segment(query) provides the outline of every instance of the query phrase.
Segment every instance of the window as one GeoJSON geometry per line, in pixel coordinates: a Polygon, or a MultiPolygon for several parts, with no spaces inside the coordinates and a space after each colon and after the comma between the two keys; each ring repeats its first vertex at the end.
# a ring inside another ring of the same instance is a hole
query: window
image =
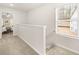
{"type": "Polygon", "coordinates": [[[77,24],[78,16],[77,18],[78,14],[77,9],[77,5],[73,4],[67,4],[59,8],[56,8],[56,33],[64,35],[69,37],[73,37],[72,38],[77,36],[77,24]]]}

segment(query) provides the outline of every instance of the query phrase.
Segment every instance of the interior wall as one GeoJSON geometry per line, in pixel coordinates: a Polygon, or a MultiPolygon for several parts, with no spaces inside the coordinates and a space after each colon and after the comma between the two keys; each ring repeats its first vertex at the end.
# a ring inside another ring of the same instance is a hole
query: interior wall
{"type": "Polygon", "coordinates": [[[19,25],[15,25],[14,29],[18,29],[16,31],[15,30],[13,34],[18,36],[23,40],[30,46],[39,54],[44,55],[45,53],[45,40],[44,42],[46,35],[47,34],[43,34],[47,31],[45,29],[47,28],[44,26],[40,26],[32,25],[23,24],[19,25]]]}
{"type": "Polygon", "coordinates": [[[39,25],[46,25],[47,27],[47,34],[48,36],[51,32],[55,31],[55,8],[61,6],[63,4],[45,4],[45,5],[38,8],[32,10],[27,13],[28,14],[27,18],[28,16],[28,24],[39,25]]]}
{"type": "MultiPolygon", "coordinates": [[[[33,25],[46,25],[49,26],[50,24],[49,24],[51,20],[51,6],[47,5],[46,6],[41,6],[41,7],[34,9],[28,12],[28,24],[33,24],[33,25]]],[[[47,34],[49,31],[47,31],[47,34]]],[[[48,29],[47,30],[48,30],[48,29]]]]}
{"type": "MultiPolygon", "coordinates": [[[[62,4],[57,4],[59,3],[55,4],[47,4],[38,8],[32,10],[27,13],[28,14],[27,18],[28,16],[28,24],[39,25],[46,25],[47,27],[47,32],[46,30],[47,33],[46,34],[48,38],[54,31],[55,33],[55,25],[56,27],[55,22],[56,19],[54,18],[56,18],[55,13],[56,15],[55,11],[56,7],[60,7],[64,5],[62,4]]],[[[47,38],[46,41],[46,43],[48,47],[52,45],[51,41],[52,40],[47,38]]]]}

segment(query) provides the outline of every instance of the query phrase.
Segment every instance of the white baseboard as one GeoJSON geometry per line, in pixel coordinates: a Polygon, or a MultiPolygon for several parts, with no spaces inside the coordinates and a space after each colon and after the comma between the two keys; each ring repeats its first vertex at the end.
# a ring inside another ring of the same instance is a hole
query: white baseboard
{"type": "Polygon", "coordinates": [[[33,49],[40,55],[46,55],[44,54],[46,53],[42,54],[35,48],[28,42],[26,40],[19,36],[22,40],[26,43],[33,49]]]}
{"type": "Polygon", "coordinates": [[[75,53],[79,54],[79,51],[74,50],[63,45],[59,44],[54,44],[60,47],[68,50],[75,53]]]}

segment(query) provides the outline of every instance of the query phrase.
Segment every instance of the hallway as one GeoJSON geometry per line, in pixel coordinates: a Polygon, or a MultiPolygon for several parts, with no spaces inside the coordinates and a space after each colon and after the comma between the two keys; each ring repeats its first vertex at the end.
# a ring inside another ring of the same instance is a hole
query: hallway
{"type": "Polygon", "coordinates": [[[23,40],[16,36],[13,36],[12,33],[8,33],[10,34],[4,34],[2,39],[0,39],[0,55],[37,55],[37,53],[30,47],[26,44],[23,40]]]}

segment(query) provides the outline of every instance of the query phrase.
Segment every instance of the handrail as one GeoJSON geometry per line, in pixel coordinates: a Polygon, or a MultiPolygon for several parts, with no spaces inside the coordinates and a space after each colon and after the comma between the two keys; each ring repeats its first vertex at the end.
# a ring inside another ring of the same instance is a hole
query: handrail
{"type": "Polygon", "coordinates": [[[16,25],[25,26],[30,26],[41,27],[48,27],[45,25],[39,25],[27,24],[18,24],[16,25]]]}
{"type": "Polygon", "coordinates": [[[14,34],[15,35],[16,35],[20,37],[22,39],[30,46],[39,54],[43,54],[41,55],[45,54],[45,50],[46,48],[45,44],[46,36],[46,25],[39,25],[25,24],[15,24],[14,31],[13,30],[14,34]]]}

